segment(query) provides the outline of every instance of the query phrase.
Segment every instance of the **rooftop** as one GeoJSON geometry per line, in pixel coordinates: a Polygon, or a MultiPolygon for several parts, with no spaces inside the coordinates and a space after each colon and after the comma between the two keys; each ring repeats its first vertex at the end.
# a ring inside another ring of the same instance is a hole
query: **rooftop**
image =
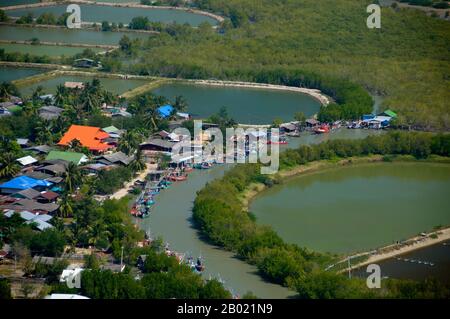
{"type": "Polygon", "coordinates": [[[92,151],[103,151],[111,147],[111,146],[103,142],[102,140],[108,138],[109,134],[101,130],[99,127],[72,125],[62,138],[57,144],[67,146],[74,140],[78,140],[81,144],[87,148],[92,151]]]}
{"type": "Polygon", "coordinates": [[[64,160],[69,162],[73,162],[73,163],[78,165],[79,164],[87,161],[88,159],[86,155],[82,153],[73,152],[55,151],[49,151],[51,152],[47,155],[46,160],[53,160],[57,159],[64,160]]]}
{"type": "Polygon", "coordinates": [[[52,185],[52,183],[44,180],[40,180],[36,179],[26,176],[19,176],[17,177],[12,179],[0,185],[0,189],[6,189],[4,188],[13,189],[18,189],[23,190],[36,187],[38,186],[42,186],[47,187],[52,185]]]}

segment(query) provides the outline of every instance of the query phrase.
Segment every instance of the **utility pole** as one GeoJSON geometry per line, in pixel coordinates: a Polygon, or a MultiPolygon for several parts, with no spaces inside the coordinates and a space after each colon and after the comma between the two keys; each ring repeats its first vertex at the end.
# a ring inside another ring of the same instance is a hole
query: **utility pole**
{"type": "Polygon", "coordinates": [[[120,261],[121,268],[122,270],[123,262],[123,256],[124,246],[122,246],[121,249],[121,263],[120,261]]]}
{"type": "Polygon", "coordinates": [[[348,274],[350,280],[351,278],[351,256],[349,256],[348,259],[348,274]]]}

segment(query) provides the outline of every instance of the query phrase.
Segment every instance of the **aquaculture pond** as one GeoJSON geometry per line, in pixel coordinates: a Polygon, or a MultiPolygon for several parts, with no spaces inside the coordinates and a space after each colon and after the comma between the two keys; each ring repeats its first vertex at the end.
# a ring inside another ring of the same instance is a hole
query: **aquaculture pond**
{"type": "Polygon", "coordinates": [[[175,96],[180,95],[186,98],[188,102],[188,112],[192,114],[195,118],[205,118],[219,111],[221,107],[226,107],[229,115],[239,123],[250,124],[270,124],[276,117],[286,121],[292,120],[295,113],[300,111],[304,112],[306,116],[311,116],[319,111],[320,103],[315,99],[308,95],[296,92],[247,88],[221,87],[198,85],[183,83],[172,83],[161,86],[153,91],[156,94],[165,96],[171,100],[173,100],[175,96]]]}
{"type": "Polygon", "coordinates": [[[31,76],[45,72],[46,71],[42,69],[32,68],[12,67],[0,66],[0,82],[8,82],[31,76]]]}
{"type": "MultiPolygon", "coordinates": [[[[0,43],[0,49],[4,49],[8,53],[14,53],[18,52],[24,54],[29,53],[27,54],[42,56],[57,57],[64,56],[68,57],[82,52],[87,48],[83,47],[60,46],[44,45],[18,44],[14,43],[0,43]]],[[[105,49],[95,48],[89,48],[95,52],[105,51],[105,49]]]]}
{"type": "MultiPolygon", "coordinates": [[[[91,81],[95,77],[83,76],[69,76],[59,76],[46,80],[38,82],[28,86],[19,88],[22,94],[26,96],[30,96],[35,89],[40,85],[45,93],[56,93],[56,88],[59,84],[63,84],[66,82],[84,82],[91,81]]],[[[143,85],[146,82],[142,80],[128,79],[106,78],[100,78],[101,85],[107,90],[113,93],[118,94],[122,94],[139,86],[143,85]]]]}
{"type": "MultiPolygon", "coordinates": [[[[80,4],[81,14],[81,20],[85,22],[100,22],[105,21],[128,24],[135,17],[142,16],[147,17],[150,21],[157,22],[170,23],[175,22],[179,24],[183,24],[187,23],[193,26],[197,26],[206,21],[212,25],[216,25],[217,21],[211,17],[182,10],[155,8],[144,8],[122,7],[80,4]]],[[[52,6],[7,10],[6,12],[9,16],[18,17],[31,13],[36,17],[46,12],[50,12],[57,16],[59,16],[66,12],[67,5],[56,5],[52,6]]]]}
{"type": "MultiPolygon", "coordinates": [[[[450,242],[449,240],[427,247],[426,247],[379,262],[382,277],[387,278],[392,278],[418,280],[424,280],[428,278],[435,278],[443,282],[450,283],[450,242]]],[[[353,272],[354,275],[367,278],[366,268],[363,267],[353,272]]]]}
{"type": "Polygon", "coordinates": [[[31,4],[38,3],[41,1],[37,0],[1,0],[0,3],[0,7],[14,6],[18,5],[31,4]]]}
{"type": "Polygon", "coordinates": [[[442,164],[410,163],[379,163],[335,168],[296,177],[266,191],[259,195],[252,203],[250,209],[255,215],[259,223],[271,225],[284,240],[319,251],[326,252],[345,253],[368,250],[408,238],[424,231],[431,231],[435,226],[450,224],[450,165],[442,164]]]}
{"type": "Polygon", "coordinates": [[[143,33],[131,32],[105,32],[90,30],[79,29],[51,28],[34,28],[14,26],[0,26],[0,40],[21,41],[28,41],[33,39],[37,39],[43,42],[52,42],[61,43],[80,44],[103,45],[117,45],[122,37],[126,35],[131,39],[139,38],[141,39],[145,39],[152,35],[143,33]]]}

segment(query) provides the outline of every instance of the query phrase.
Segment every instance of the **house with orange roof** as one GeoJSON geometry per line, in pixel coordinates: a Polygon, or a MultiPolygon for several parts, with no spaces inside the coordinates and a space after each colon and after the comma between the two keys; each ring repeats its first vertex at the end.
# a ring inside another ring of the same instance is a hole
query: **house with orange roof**
{"type": "Polygon", "coordinates": [[[75,125],[71,125],[71,126],[58,143],[58,145],[65,146],[69,146],[72,141],[77,140],[81,143],[82,146],[87,147],[90,151],[95,152],[101,153],[113,147],[105,142],[106,139],[110,137],[108,133],[105,132],[98,127],[75,125]]]}

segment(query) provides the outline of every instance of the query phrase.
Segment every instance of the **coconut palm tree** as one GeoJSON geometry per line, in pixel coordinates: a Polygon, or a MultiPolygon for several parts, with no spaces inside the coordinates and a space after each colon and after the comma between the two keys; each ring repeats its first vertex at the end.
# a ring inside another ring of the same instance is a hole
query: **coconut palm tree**
{"type": "Polygon", "coordinates": [[[119,150],[128,155],[132,154],[135,152],[139,145],[142,139],[142,136],[138,131],[134,130],[129,130],[120,137],[118,147],[119,150]]]}
{"type": "Polygon", "coordinates": [[[146,168],[146,164],[144,159],[142,155],[142,151],[139,149],[138,149],[135,155],[135,157],[131,164],[130,165],[132,169],[136,172],[144,170],[146,168]]]}
{"type": "Polygon", "coordinates": [[[26,116],[37,116],[40,105],[36,100],[36,102],[32,101],[30,101],[26,103],[25,104],[22,108],[23,112],[26,116]]]}
{"type": "Polygon", "coordinates": [[[60,200],[60,204],[58,216],[62,218],[66,218],[72,216],[73,214],[73,203],[68,192],[64,192],[60,200]]]}
{"type": "Polygon", "coordinates": [[[62,107],[66,102],[68,93],[65,87],[61,84],[57,86],[55,97],[55,105],[62,107]]]}
{"type": "Polygon", "coordinates": [[[12,153],[11,152],[7,152],[0,155],[0,178],[3,177],[7,177],[7,178],[11,177],[15,175],[20,171],[20,167],[17,162],[16,160],[16,156],[12,153]]]}
{"type": "Polygon", "coordinates": [[[175,102],[173,105],[176,111],[180,112],[184,112],[187,109],[188,105],[187,100],[182,96],[176,96],[175,101],[175,102]]]}
{"type": "Polygon", "coordinates": [[[18,92],[18,90],[16,86],[10,82],[2,82],[0,85],[0,99],[3,100],[7,99],[13,95],[19,95],[18,92]]]}
{"type": "Polygon", "coordinates": [[[106,239],[112,234],[108,231],[107,226],[104,222],[100,221],[96,221],[93,225],[88,225],[87,229],[89,236],[88,242],[94,246],[95,247],[96,247],[99,241],[102,240],[106,239]]]}
{"type": "Polygon", "coordinates": [[[70,162],[67,167],[66,170],[63,175],[66,188],[66,190],[70,193],[72,193],[81,182],[82,180],[82,176],[80,171],[77,165],[72,162],[70,162]]]}
{"type": "Polygon", "coordinates": [[[36,141],[40,144],[52,144],[54,135],[53,132],[53,124],[51,121],[45,120],[40,120],[35,128],[35,132],[37,132],[37,134],[36,141]]]}

